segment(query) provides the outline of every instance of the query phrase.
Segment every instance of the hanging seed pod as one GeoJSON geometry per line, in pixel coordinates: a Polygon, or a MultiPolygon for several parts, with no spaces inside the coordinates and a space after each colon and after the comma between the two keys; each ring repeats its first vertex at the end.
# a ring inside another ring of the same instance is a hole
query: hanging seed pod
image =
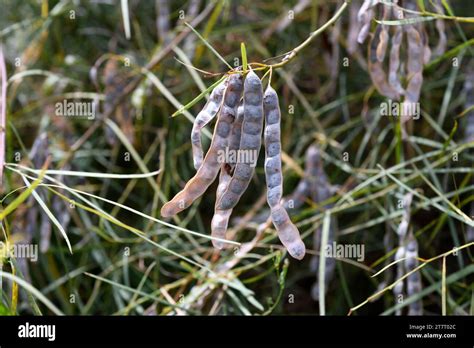
{"type": "MultiPolygon", "coordinates": [[[[221,165],[221,170],[219,178],[219,182],[216,194],[215,212],[211,222],[211,236],[222,239],[225,238],[230,217],[232,213],[232,208],[224,210],[218,209],[217,204],[225,190],[227,189],[231,179],[231,174],[237,161],[233,161],[221,165]]],[[[243,117],[243,106],[240,105],[237,111],[237,115],[233,124],[229,137],[229,153],[233,153],[239,149],[241,136],[241,132],[243,117]]],[[[222,241],[212,240],[214,247],[221,250],[224,246],[222,241]]]]}
{"type": "Polygon", "coordinates": [[[392,38],[392,43],[390,51],[389,66],[389,70],[388,81],[390,86],[400,94],[404,94],[404,90],[401,84],[399,76],[400,60],[400,50],[404,32],[402,26],[396,26],[394,30],[394,34],[392,38]]]}
{"type": "Polygon", "coordinates": [[[407,61],[407,81],[408,81],[405,92],[405,97],[402,106],[403,110],[402,117],[402,136],[404,139],[407,135],[406,128],[404,124],[412,120],[411,105],[418,102],[420,95],[423,79],[423,64],[425,57],[425,46],[422,39],[422,34],[417,30],[415,26],[411,25],[406,28],[408,44],[407,61]]]}
{"type": "Polygon", "coordinates": [[[369,34],[370,30],[371,22],[373,18],[374,14],[372,9],[369,9],[369,10],[361,15],[358,16],[359,20],[362,24],[362,28],[361,26],[357,39],[357,43],[361,44],[365,41],[369,34]]]}
{"type": "MultiPolygon", "coordinates": [[[[380,33],[379,42],[377,46],[376,51],[377,60],[382,63],[384,60],[388,45],[389,39],[389,34],[388,29],[386,25],[382,25],[380,26],[381,28],[380,33]]],[[[388,6],[383,6],[383,18],[384,20],[388,20],[391,10],[388,6]]]]}
{"type": "Polygon", "coordinates": [[[374,6],[379,2],[376,0],[365,0],[362,4],[359,10],[358,15],[358,20],[362,25],[358,35],[357,41],[361,44],[364,42],[369,34],[371,23],[374,16],[374,12],[372,8],[374,6]]]}
{"type": "MultiPolygon", "coordinates": [[[[436,57],[442,56],[446,51],[447,45],[447,37],[445,31],[444,19],[437,19],[435,23],[436,29],[439,36],[439,39],[437,45],[433,50],[433,56],[436,57]]],[[[434,7],[438,13],[444,15],[443,7],[440,0],[435,1],[431,2],[434,7]]]]}
{"type": "MultiPolygon", "coordinates": [[[[413,193],[409,192],[404,196],[402,204],[404,209],[401,222],[397,229],[397,233],[399,240],[399,247],[395,255],[395,260],[400,260],[406,256],[407,249],[406,246],[406,239],[411,213],[411,204],[413,196],[413,193]]],[[[404,288],[404,284],[403,280],[398,282],[397,282],[393,289],[394,294],[396,303],[398,303],[400,297],[404,296],[403,290],[404,288]]],[[[396,278],[399,279],[405,274],[406,269],[405,262],[402,261],[397,263],[397,267],[396,278]]],[[[401,309],[397,309],[396,315],[401,315],[401,309]]]]}
{"type": "MultiPolygon", "coordinates": [[[[257,75],[251,70],[247,75],[244,84],[244,97],[243,107],[244,117],[242,125],[242,132],[240,144],[240,151],[249,154],[248,158],[254,158],[256,162],[261,146],[261,136],[263,125],[263,107],[262,103],[263,95],[261,82],[257,75]]],[[[231,180],[228,187],[222,195],[220,199],[217,203],[217,209],[224,210],[234,208],[247,188],[254,173],[254,168],[256,163],[249,163],[252,161],[245,161],[237,163],[231,180]]]]}
{"type": "MultiPolygon", "coordinates": [[[[403,299],[404,295],[404,284],[403,279],[402,281],[398,281],[393,288],[393,292],[395,299],[395,303],[398,303],[403,299]]],[[[405,266],[403,261],[401,261],[397,263],[396,275],[396,279],[400,279],[405,273],[405,266]]],[[[395,260],[400,260],[404,258],[405,256],[406,250],[404,246],[402,245],[403,246],[399,246],[395,255],[395,260]]],[[[395,316],[396,314],[398,316],[402,314],[401,310],[399,307],[396,311],[395,316]]]]}
{"type": "MultiPolygon", "coordinates": [[[[244,110],[242,102],[237,109],[237,115],[232,128],[229,141],[229,152],[234,153],[239,150],[240,146],[242,127],[244,116],[244,110]]],[[[237,155],[234,162],[232,161],[228,164],[231,164],[231,169],[233,170],[237,161],[237,155]]]]}
{"type": "Polygon", "coordinates": [[[157,17],[156,22],[158,35],[161,42],[167,44],[170,40],[171,35],[170,34],[170,4],[169,0],[157,0],[156,4],[157,6],[157,17]]]}
{"type": "Polygon", "coordinates": [[[291,221],[287,212],[280,203],[271,210],[271,218],[274,225],[278,233],[278,237],[282,243],[288,251],[291,256],[299,260],[303,259],[306,251],[305,246],[301,238],[298,230],[295,225],[291,221]]]}
{"type": "MultiPolygon", "coordinates": [[[[406,247],[405,258],[405,269],[407,273],[415,269],[418,265],[418,243],[411,232],[408,237],[408,241],[406,247]]],[[[420,273],[418,271],[411,274],[406,278],[406,282],[407,296],[409,297],[417,294],[421,292],[422,288],[421,279],[420,273]]],[[[408,315],[422,315],[422,304],[421,300],[416,300],[418,301],[413,302],[408,305],[408,315]]]]}
{"type": "Polygon", "coordinates": [[[394,100],[398,100],[399,96],[398,92],[390,85],[388,84],[386,75],[383,69],[383,67],[377,56],[377,48],[379,47],[381,39],[380,34],[382,29],[380,25],[377,27],[375,32],[372,36],[369,46],[369,73],[371,77],[373,83],[376,88],[380,94],[394,100]]]}
{"type": "Polygon", "coordinates": [[[425,64],[429,63],[432,54],[431,49],[429,46],[428,34],[424,28],[420,23],[417,27],[419,32],[421,36],[423,47],[423,61],[422,59],[423,64],[425,64]]]}
{"type": "Polygon", "coordinates": [[[228,137],[233,122],[237,113],[237,108],[242,92],[242,79],[240,75],[236,74],[229,77],[228,84],[225,93],[223,102],[214,131],[214,133],[210,147],[203,162],[194,177],[188,181],[183,190],[177,194],[174,198],[163,206],[160,213],[164,217],[172,216],[188,208],[197,198],[201,196],[214,181],[218,173],[219,169],[218,155],[220,151],[224,151],[228,144],[228,137]]]}
{"type": "Polygon", "coordinates": [[[347,42],[347,51],[352,55],[357,51],[358,43],[358,38],[361,27],[360,23],[358,19],[358,14],[360,7],[357,2],[352,2],[350,6],[349,23],[348,35],[347,42]]]}
{"type": "MultiPolygon", "coordinates": [[[[311,175],[309,180],[310,184],[310,195],[312,200],[319,205],[328,200],[332,195],[332,187],[323,168],[323,164],[320,151],[315,145],[311,145],[307,151],[307,156],[311,164],[308,169],[311,175]]],[[[310,270],[316,274],[316,281],[312,287],[311,296],[315,301],[319,301],[319,255],[312,256],[310,263],[310,270]]],[[[333,278],[336,264],[336,259],[332,257],[327,257],[326,262],[325,273],[324,277],[325,289],[327,291],[330,282],[333,278]]],[[[332,216],[328,234],[327,244],[330,245],[335,241],[335,232],[337,228],[337,221],[332,216]]],[[[320,227],[315,230],[313,241],[313,249],[320,250],[321,244],[321,240],[322,228],[320,227]]],[[[331,208],[332,204],[327,204],[323,207],[327,209],[331,208]]]]}
{"type": "Polygon", "coordinates": [[[226,86],[226,81],[224,81],[216,87],[211,93],[209,99],[202,110],[198,114],[195,119],[191,133],[191,140],[194,166],[196,170],[201,166],[203,158],[203,152],[201,140],[201,132],[204,127],[213,119],[219,110],[221,106],[224,93],[226,86]]]}
{"type": "MultiPolygon", "coordinates": [[[[217,208],[217,203],[215,209],[215,211],[211,223],[211,236],[217,238],[225,238],[227,230],[229,219],[232,213],[232,209],[222,210],[217,208]]],[[[217,188],[216,197],[216,203],[220,199],[223,193],[228,187],[230,180],[231,180],[230,167],[228,164],[222,164],[219,179],[219,183],[217,188]]],[[[224,243],[216,240],[212,240],[213,246],[218,249],[222,249],[224,247],[224,243]]]]}
{"type": "Polygon", "coordinates": [[[264,104],[265,124],[264,140],[265,146],[265,172],[267,187],[267,202],[271,209],[271,215],[272,221],[276,229],[280,240],[292,257],[301,260],[305,254],[305,246],[296,227],[291,221],[287,212],[281,202],[283,186],[281,159],[280,124],[281,116],[277,93],[269,85],[265,92],[263,106],[264,104]]]}
{"type": "Polygon", "coordinates": [[[304,175],[298,184],[295,190],[288,196],[284,197],[283,202],[285,209],[298,209],[305,203],[306,199],[310,196],[312,189],[312,184],[314,184],[314,178],[316,174],[317,159],[313,150],[314,146],[310,146],[305,154],[305,162],[304,175]]]}
{"type": "MultiPolygon", "coordinates": [[[[474,64],[471,64],[466,74],[466,79],[464,85],[465,96],[465,100],[464,109],[468,110],[474,107],[474,64]]],[[[474,110],[470,110],[465,116],[465,130],[464,137],[463,141],[467,143],[474,141],[474,110]]],[[[466,229],[466,241],[470,242],[474,241],[474,227],[470,225],[466,229]]],[[[474,216],[474,202],[470,202],[470,216],[474,216]]],[[[471,154],[473,152],[471,149],[471,154]]]]}

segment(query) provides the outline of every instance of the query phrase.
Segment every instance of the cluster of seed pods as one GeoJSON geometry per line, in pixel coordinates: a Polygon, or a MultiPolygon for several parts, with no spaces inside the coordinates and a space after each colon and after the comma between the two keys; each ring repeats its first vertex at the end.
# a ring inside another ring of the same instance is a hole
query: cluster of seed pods
{"type": "MultiPolygon", "coordinates": [[[[429,62],[432,56],[442,55],[446,49],[446,36],[444,32],[444,22],[440,19],[436,20],[436,27],[439,37],[438,45],[432,51],[429,46],[427,33],[422,23],[417,23],[391,26],[381,23],[377,24],[374,33],[370,33],[370,29],[376,10],[380,8],[382,20],[400,20],[412,18],[416,15],[409,11],[417,10],[417,4],[415,0],[403,0],[403,8],[395,1],[388,3],[376,0],[365,0],[360,7],[357,16],[359,26],[352,25],[353,30],[359,30],[357,37],[359,44],[363,43],[370,34],[370,40],[368,47],[368,70],[375,87],[380,94],[395,101],[403,99],[402,108],[402,127],[403,137],[407,135],[405,124],[413,118],[411,106],[419,101],[423,77],[423,66],[429,62]],[[404,62],[401,61],[402,47],[404,51],[404,62]],[[404,35],[406,39],[406,45],[402,46],[404,35]],[[400,81],[406,81],[404,87],[400,81]],[[388,72],[384,69],[388,65],[388,72]],[[388,56],[388,63],[385,62],[388,56]]],[[[431,2],[436,12],[443,12],[439,0],[431,2]]],[[[358,6],[354,1],[353,6],[358,6]]]]}
{"type": "Polygon", "coordinates": [[[191,135],[194,165],[197,171],[180,192],[162,207],[161,212],[162,217],[170,217],[188,208],[196,199],[200,197],[215,180],[220,170],[218,189],[216,193],[215,211],[211,224],[211,235],[217,239],[212,239],[214,247],[221,249],[224,245],[220,239],[225,239],[228,223],[233,209],[247,189],[254,174],[256,162],[260,150],[264,119],[266,123],[264,140],[266,153],[265,172],[268,193],[267,200],[271,210],[272,220],[281,241],[293,258],[302,259],[305,254],[305,247],[298,230],[291,221],[281,199],[283,190],[282,185],[280,131],[280,111],[277,93],[269,86],[264,94],[260,78],[251,70],[246,76],[244,82],[241,72],[232,74],[213,90],[209,100],[196,118],[191,135]],[[201,131],[217,114],[217,119],[210,147],[204,159],[201,141],[201,131]],[[241,156],[226,157],[219,154],[232,153],[232,151],[249,154],[253,156],[244,156],[247,160],[240,160],[241,156]],[[248,160],[253,157],[254,161],[248,160]]]}

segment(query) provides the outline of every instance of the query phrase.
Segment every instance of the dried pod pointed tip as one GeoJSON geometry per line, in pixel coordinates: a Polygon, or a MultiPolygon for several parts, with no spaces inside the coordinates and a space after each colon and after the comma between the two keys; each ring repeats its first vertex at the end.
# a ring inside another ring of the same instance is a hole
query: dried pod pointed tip
{"type": "Polygon", "coordinates": [[[304,258],[306,251],[306,249],[304,244],[301,240],[294,243],[290,246],[288,247],[288,251],[290,255],[294,258],[298,260],[302,260],[304,258]]]}
{"type": "Polygon", "coordinates": [[[172,207],[169,203],[169,202],[162,206],[160,213],[161,215],[161,216],[165,218],[173,216],[175,214],[172,211],[172,207]]]}
{"type": "Polygon", "coordinates": [[[222,250],[224,247],[224,243],[220,241],[214,240],[212,240],[212,243],[213,247],[219,250],[222,250]]]}

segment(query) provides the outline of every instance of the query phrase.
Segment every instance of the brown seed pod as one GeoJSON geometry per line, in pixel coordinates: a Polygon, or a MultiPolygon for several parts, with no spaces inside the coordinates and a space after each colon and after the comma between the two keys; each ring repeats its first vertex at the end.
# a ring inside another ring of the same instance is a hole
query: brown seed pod
{"type": "Polygon", "coordinates": [[[224,81],[216,87],[211,93],[209,99],[202,110],[198,114],[195,119],[191,133],[191,140],[194,166],[196,170],[201,166],[203,158],[203,152],[201,140],[201,132],[204,127],[213,119],[219,110],[221,106],[226,85],[226,81],[224,81]]]}
{"type": "Polygon", "coordinates": [[[361,6],[356,2],[352,2],[350,6],[349,23],[348,35],[347,42],[347,51],[352,55],[357,51],[358,43],[358,37],[361,27],[360,23],[358,19],[358,12],[361,6]]]}
{"type": "MultiPolygon", "coordinates": [[[[263,95],[261,82],[257,75],[251,70],[247,75],[244,83],[243,106],[244,117],[242,125],[242,132],[239,150],[251,154],[255,161],[258,157],[261,145],[261,136],[263,125],[263,107],[262,103],[263,95]]],[[[247,188],[254,173],[254,168],[256,164],[249,161],[245,161],[237,163],[231,180],[228,187],[222,195],[220,199],[217,203],[217,209],[224,210],[234,208],[247,188]]]]}
{"type": "Polygon", "coordinates": [[[400,94],[404,94],[404,90],[401,84],[399,76],[400,58],[400,50],[404,32],[402,26],[396,26],[394,30],[394,34],[392,38],[392,43],[390,51],[389,64],[389,69],[388,82],[390,86],[400,94]]]}
{"type": "Polygon", "coordinates": [[[392,86],[388,84],[386,75],[381,62],[378,60],[377,53],[377,48],[379,47],[380,41],[381,26],[379,25],[373,35],[369,44],[369,65],[369,73],[371,77],[373,83],[379,93],[391,99],[396,100],[400,98],[399,94],[392,86]]]}
{"type": "Polygon", "coordinates": [[[283,187],[283,183],[281,163],[280,123],[281,117],[277,93],[269,85],[265,92],[264,99],[265,129],[264,135],[265,151],[265,172],[267,187],[267,202],[271,209],[271,215],[272,221],[276,229],[280,240],[292,257],[301,260],[305,254],[305,246],[296,227],[291,221],[287,212],[281,202],[283,187]]]}
{"type": "MultiPolygon", "coordinates": [[[[384,60],[388,45],[389,39],[389,34],[388,29],[386,25],[381,25],[380,35],[379,40],[379,42],[376,49],[376,54],[378,61],[382,63],[384,60]]],[[[388,20],[391,10],[388,6],[383,6],[383,18],[384,20],[388,20]]]]}
{"type": "Polygon", "coordinates": [[[241,75],[236,74],[229,77],[228,84],[225,92],[223,104],[219,113],[212,140],[209,150],[203,162],[194,177],[188,181],[183,190],[178,193],[174,198],[163,206],[160,213],[164,217],[172,216],[188,208],[197,198],[201,196],[214,181],[218,173],[220,166],[218,160],[219,152],[224,151],[228,144],[228,137],[237,112],[238,105],[242,92],[242,80],[241,75]]]}

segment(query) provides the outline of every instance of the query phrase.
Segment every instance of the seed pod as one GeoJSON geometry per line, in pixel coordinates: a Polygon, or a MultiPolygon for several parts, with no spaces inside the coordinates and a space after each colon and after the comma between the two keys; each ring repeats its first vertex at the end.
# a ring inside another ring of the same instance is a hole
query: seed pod
{"type": "Polygon", "coordinates": [[[366,39],[369,34],[372,18],[373,20],[374,13],[372,9],[369,9],[365,12],[363,12],[359,11],[358,19],[362,24],[362,28],[361,26],[357,39],[357,43],[362,44],[366,39]]]}
{"type": "MultiPolygon", "coordinates": [[[[409,192],[403,198],[403,209],[404,209],[401,222],[397,229],[397,233],[399,240],[399,247],[395,255],[395,260],[399,260],[406,257],[407,249],[407,245],[406,238],[409,225],[410,221],[411,209],[411,204],[413,196],[413,193],[409,192]]],[[[393,289],[393,292],[395,296],[396,303],[398,303],[398,297],[403,296],[404,280],[397,282],[393,289]]],[[[396,278],[399,279],[405,274],[406,270],[405,264],[404,260],[397,263],[397,267],[396,278]]],[[[401,315],[401,309],[397,309],[396,315],[401,315]]]]}
{"type": "MultiPolygon", "coordinates": [[[[468,110],[474,107],[474,64],[471,64],[466,74],[466,79],[464,84],[465,98],[464,110],[468,110]]],[[[463,141],[467,143],[474,141],[474,110],[470,110],[465,116],[465,128],[464,137],[463,141]]],[[[474,241],[474,227],[470,225],[466,229],[466,241],[470,242],[474,241]]],[[[474,216],[474,202],[471,202],[470,207],[470,216],[474,216]]]]}
{"type": "MultiPolygon", "coordinates": [[[[447,37],[445,31],[444,19],[437,19],[435,23],[436,29],[439,36],[439,38],[438,42],[436,46],[433,50],[433,55],[434,57],[438,57],[444,54],[446,50],[447,44],[447,37]]],[[[431,3],[435,9],[439,14],[444,15],[444,12],[443,7],[440,0],[433,0],[435,1],[431,1],[431,3]]]]}
{"type": "Polygon", "coordinates": [[[191,133],[191,140],[194,166],[196,170],[201,166],[203,158],[203,152],[201,140],[201,132],[204,127],[213,119],[219,110],[221,106],[224,92],[226,85],[226,81],[224,81],[220,84],[212,91],[209,99],[202,110],[198,114],[195,119],[191,133]]]}
{"type": "Polygon", "coordinates": [[[404,90],[402,87],[398,74],[399,69],[400,65],[400,50],[403,37],[403,28],[400,26],[396,26],[394,30],[395,32],[392,38],[392,45],[390,50],[389,69],[389,74],[388,79],[389,85],[395,89],[399,94],[403,94],[404,90]]]}
{"type": "Polygon", "coordinates": [[[271,209],[271,218],[274,225],[278,233],[278,237],[282,243],[288,251],[291,256],[299,260],[303,259],[305,252],[305,246],[296,227],[291,221],[286,211],[282,205],[280,203],[271,209]]]}
{"type": "Polygon", "coordinates": [[[423,64],[425,64],[429,63],[432,53],[431,54],[431,49],[429,46],[428,34],[424,28],[420,23],[417,27],[419,32],[421,36],[423,47],[423,61],[422,59],[423,64]]]}
{"type": "MultiPolygon", "coordinates": [[[[218,209],[217,204],[225,190],[227,189],[231,179],[231,173],[235,166],[236,162],[221,164],[221,170],[219,178],[219,182],[216,194],[215,212],[211,222],[211,236],[218,238],[225,239],[228,223],[233,209],[222,210],[218,209]]],[[[241,132],[243,117],[243,107],[241,104],[238,108],[236,117],[229,135],[229,153],[233,153],[233,151],[238,151],[240,144],[241,132]]],[[[214,247],[221,250],[224,246],[223,242],[212,240],[214,247]]]]}
{"type": "MultiPolygon", "coordinates": [[[[398,303],[399,301],[399,297],[403,298],[404,294],[404,284],[403,280],[397,282],[393,288],[393,293],[395,298],[395,302],[398,303]]],[[[400,279],[405,273],[405,269],[403,261],[397,262],[396,279],[400,279]]],[[[395,260],[399,260],[405,257],[405,253],[406,251],[404,246],[403,245],[398,248],[396,253],[395,256],[395,260]]],[[[401,309],[397,309],[395,314],[397,315],[401,315],[401,309]]]]}
{"type": "MultiPolygon", "coordinates": [[[[226,233],[230,216],[232,212],[232,209],[222,210],[218,209],[216,203],[215,211],[211,223],[211,236],[217,238],[225,238],[226,233]]],[[[222,164],[219,179],[219,183],[217,188],[216,197],[216,202],[218,201],[227,188],[231,179],[230,168],[229,164],[222,164]]],[[[224,245],[222,241],[212,240],[213,246],[218,249],[222,249],[224,245]]]]}
{"type": "Polygon", "coordinates": [[[358,19],[358,12],[360,8],[359,4],[357,2],[353,2],[350,4],[349,27],[348,31],[347,46],[347,50],[352,56],[357,50],[358,36],[361,28],[360,23],[358,19]]]}
{"type": "MultiPolygon", "coordinates": [[[[232,128],[229,141],[229,152],[231,152],[238,151],[240,147],[241,136],[243,119],[244,117],[243,109],[243,105],[242,104],[238,107],[237,111],[237,115],[233,125],[232,128]]],[[[231,164],[231,167],[233,171],[235,165],[237,162],[237,157],[235,162],[228,163],[231,164]]]]}
{"type": "Polygon", "coordinates": [[[174,198],[163,206],[160,214],[164,217],[172,216],[189,207],[197,198],[201,196],[214,181],[218,173],[219,169],[218,156],[220,151],[223,151],[228,145],[228,137],[237,112],[237,108],[242,92],[242,83],[240,75],[236,74],[229,77],[228,85],[226,89],[223,102],[214,131],[214,133],[210,147],[203,162],[194,177],[188,181],[183,190],[178,193],[174,198]]]}
{"type": "Polygon", "coordinates": [[[160,39],[160,41],[166,44],[170,41],[170,5],[169,0],[157,0],[157,10],[158,14],[156,22],[158,35],[160,39]]]}
{"type": "MultiPolygon", "coordinates": [[[[323,163],[321,157],[320,151],[314,144],[308,148],[308,155],[311,159],[311,165],[309,169],[311,174],[310,179],[311,190],[310,191],[311,197],[314,202],[319,203],[323,202],[329,199],[332,195],[332,187],[326,174],[323,168],[323,163]]],[[[330,208],[332,205],[326,205],[325,208],[330,208]]]]}
{"type": "MultiPolygon", "coordinates": [[[[418,265],[418,244],[412,233],[408,237],[408,242],[406,247],[405,260],[405,267],[407,272],[414,270],[418,265]]],[[[409,297],[417,294],[421,292],[422,288],[421,279],[420,273],[418,271],[411,274],[406,278],[407,296],[409,297]]],[[[423,311],[421,299],[409,304],[408,315],[423,315],[422,311],[423,311]]]]}
{"type": "Polygon", "coordinates": [[[388,98],[395,100],[399,100],[399,94],[392,86],[388,84],[385,72],[381,63],[377,57],[377,49],[380,43],[381,26],[379,25],[376,29],[375,33],[373,34],[369,45],[369,73],[371,77],[373,83],[376,88],[380,93],[388,98]]]}
{"type": "MultiPolygon", "coordinates": [[[[376,54],[378,61],[382,63],[384,60],[388,44],[389,38],[389,33],[386,25],[381,25],[380,36],[378,46],[377,44],[376,54]]],[[[391,9],[387,6],[383,6],[383,18],[384,20],[388,20],[391,9]]]]}
{"type": "Polygon", "coordinates": [[[418,102],[420,95],[423,79],[423,64],[425,57],[425,46],[423,42],[422,35],[416,28],[414,25],[409,25],[406,29],[408,43],[407,64],[407,78],[408,82],[406,88],[404,101],[402,105],[402,115],[401,119],[402,125],[402,137],[406,138],[408,134],[407,133],[405,123],[410,122],[413,116],[411,113],[412,109],[411,105],[418,102]]]}
{"type": "MultiPolygon", "coordinates": [[[[261,82],[257,75],[251,70],[247,75],[244,84],[244,97],[243,107],[244,117],[242,125],[242,132],[240,144],[240,151],[255,154],[255,162],[258,156],[261,145],[261,136],[263,124],[263,107],[262,103],[263,95],[261,82]]],[[[217,208],[223,210],[233,208],[238,202],[240,198],[247,188],[254,173],[254,168],[257,163],[250,163],[237,163],[231,180],[228,187],[222,195],[221,199],[217,203],[217,208]]]]}
{"type": "MultiPolygon", "coordinates": [[[[309,167],[307,168],[310,174],[309,180],[310,184],[310,195],[312,200],[316,203],[321,203],[329,199],[332,195],[331,185],[323,168],[323,164],[320,151],[315,145],[311,145],[307,151],[308,162],[310,163],[309,167]]],[[[319,301],[319,256],[316,255],[311,258],[310,265],[311,271],[315,272],[316,276],[316,281],[312,287],[311,296],[315,301],[319,301]]],[[[327,257],[326,262],[325,273],[324,277],[325,289],[327,291],[330,282],[334,276],[336,261],[335,257],[327,257]]],[[[335,232],[337,228],[337,221],[332,216],[330,226],[328,233],[328,245],[331,245],[335,240],[335,232]]],[[[313,249],[320,250],[321,244],[321,240],[322,228],[320,227],[314,232],[313,243],[313,249]]],[[[327,203],[324,207],[328,210],[332,205],[327,203]]]]}
{"type": "Polygon", "coordinates": [[[267,187],[267,202],[270,207],[272,221],[278,233],[279,239],[286,248],[291,256],[300,260],[305,256],[305,246],[296,227],[291,221],[287,212],[281,202],[283,186],[281,159],[280,124],[281,116],[277,94],[274,89],[268,86],[264,96],[265,132],[264,131],[265,153],[265,172],[267,187]]]}

